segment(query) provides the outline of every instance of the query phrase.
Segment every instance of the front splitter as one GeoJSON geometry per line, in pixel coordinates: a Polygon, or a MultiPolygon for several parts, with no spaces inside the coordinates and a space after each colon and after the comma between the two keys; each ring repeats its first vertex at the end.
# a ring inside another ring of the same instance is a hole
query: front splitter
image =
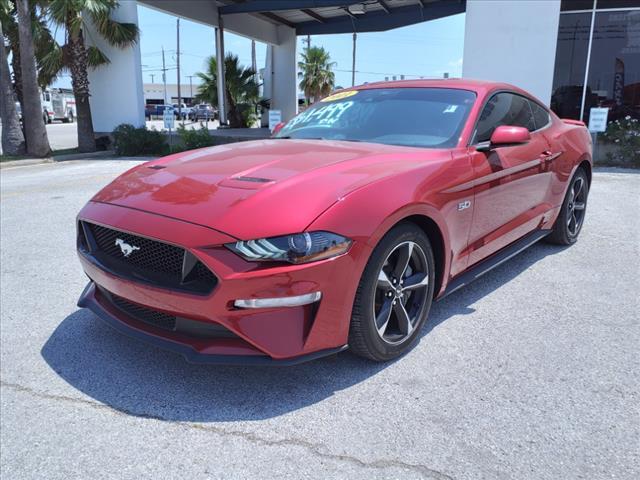
{"type": "Polygon", "coordinates": [[[283,359],[275,359],[266,355],[228,355],[206,354],[201,353],[188,346],[144,333],[131,327],[107,311],[97,300],[95,294],[95,283],[91,280],[83,291],[77,303],[79,307],[89,309],[111,327],[123,334],[159,348],[180,354],[190,363],[198,364],[260,366],[292,366],[335,354],[348,349],[348,344],[340,347],[322,350],[299,356],[283,359]]]}

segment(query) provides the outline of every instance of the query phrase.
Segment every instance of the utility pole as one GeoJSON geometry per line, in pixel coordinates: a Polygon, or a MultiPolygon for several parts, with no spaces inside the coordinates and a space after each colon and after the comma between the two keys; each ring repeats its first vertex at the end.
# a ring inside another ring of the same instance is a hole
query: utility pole
{"type": "Polygon", "coordinates": [[[355,78],[356,58],[356,46],[357,34],[355,31],[353,34],[353,40],[352,61],[352,86],[355,86],[355,78]]]}
{"type": "Polygon", "coordinates": [[[177,18],[177,51],[177,82],[178,104],[178,120],[182,120],[182,107],[181,109],[182,102],[181,92],[180,69],[180,18],[177,18]]]}
{"type": "Polygon", "coordinates": [[[166,76],[166,72],[167,70],[165,64],[165,57],[164,48],[162,45],[162,76],[164,88],[164,103],[166,106],[167,102],[167,95],[166,76]]]}
{"type": "Polygon", "coordinates": [[[193,103],[193,95],[192,78],[195,76],[193,75],[188,75],[190,86],[190,96],[191,100],[190,101],[192,105],[193,103]]]}
{"type": "Polygon", "coordinates": [[[151,79],[151,83],[154,83],[154,80],[155,74],[151,73],[153,74],[150,74],[151,79]]]}

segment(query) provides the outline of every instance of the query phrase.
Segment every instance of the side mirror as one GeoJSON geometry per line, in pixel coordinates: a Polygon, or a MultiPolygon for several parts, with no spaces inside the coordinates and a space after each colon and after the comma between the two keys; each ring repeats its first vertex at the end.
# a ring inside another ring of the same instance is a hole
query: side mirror
{"type": "Polygon", "coordinates": [[[477,150],[484,151],[488,151],[494,148],[500,147],[517,145],[527,143],[531,138],[530,134],[527,128],[523,127],[502,125],[497,127],[491,136],[490,141],[478,145],[477,150]]]}
{"type": "Polygon", "coordinates": [[[279,122],[274,128],[272,132],[272,136],[276,135],[285,125],[285,122],[279,122]]]}

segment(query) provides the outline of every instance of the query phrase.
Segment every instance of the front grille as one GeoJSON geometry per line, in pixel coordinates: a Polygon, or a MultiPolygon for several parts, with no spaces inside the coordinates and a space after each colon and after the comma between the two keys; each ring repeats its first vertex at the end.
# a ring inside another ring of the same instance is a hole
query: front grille
{"type": "Polygon", "coordinates": [[[175,330],[176,324],[176,317],[168,314],[147,308],[137,304],[132,303],[114,294],[109,294],[113,305],[125,313],[138,320],[166,330],[175,330]]]}
{"type": "Polygon", "coordinates": [[[84,254],[93,258],[104,269],[116,275],[166,288],[181,290],[202,294],[209,293],[217,283],[217,278],[205,265],[186,250],[180,247],[110,228],[88,222],[79,222],[78,247],[84,254]]]}
{"type": "Polygon", "coordinates": [[[184,254],[184,250],[178,247],[97,225],[89,223],[91,232],[101,252],[116,260],[123,260],[132,266],[142,269],[171,275],[177,278],[181,277],[181,272],[184,254]],[[128,256],[124,256],[119,244],[128,245],[133,249],[128,256]]]}

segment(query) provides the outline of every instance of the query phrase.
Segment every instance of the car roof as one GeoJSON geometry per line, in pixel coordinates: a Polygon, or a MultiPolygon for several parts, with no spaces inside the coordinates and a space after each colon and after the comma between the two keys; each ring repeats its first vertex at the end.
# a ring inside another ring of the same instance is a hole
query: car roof
{"type": "Polygon", "coordinates": [[[447,79],[417,79],[375,82],[357,86],[352,88],[344,89],[349,90],[353,89],[358,90],[389,88],[447,88],[465,90],[476,92],[480,96],[495,90],[507,90],[516,92],[534,98],[531,94],[513,85],[503,82],[458,78],[451,78],[447,79]]]}

